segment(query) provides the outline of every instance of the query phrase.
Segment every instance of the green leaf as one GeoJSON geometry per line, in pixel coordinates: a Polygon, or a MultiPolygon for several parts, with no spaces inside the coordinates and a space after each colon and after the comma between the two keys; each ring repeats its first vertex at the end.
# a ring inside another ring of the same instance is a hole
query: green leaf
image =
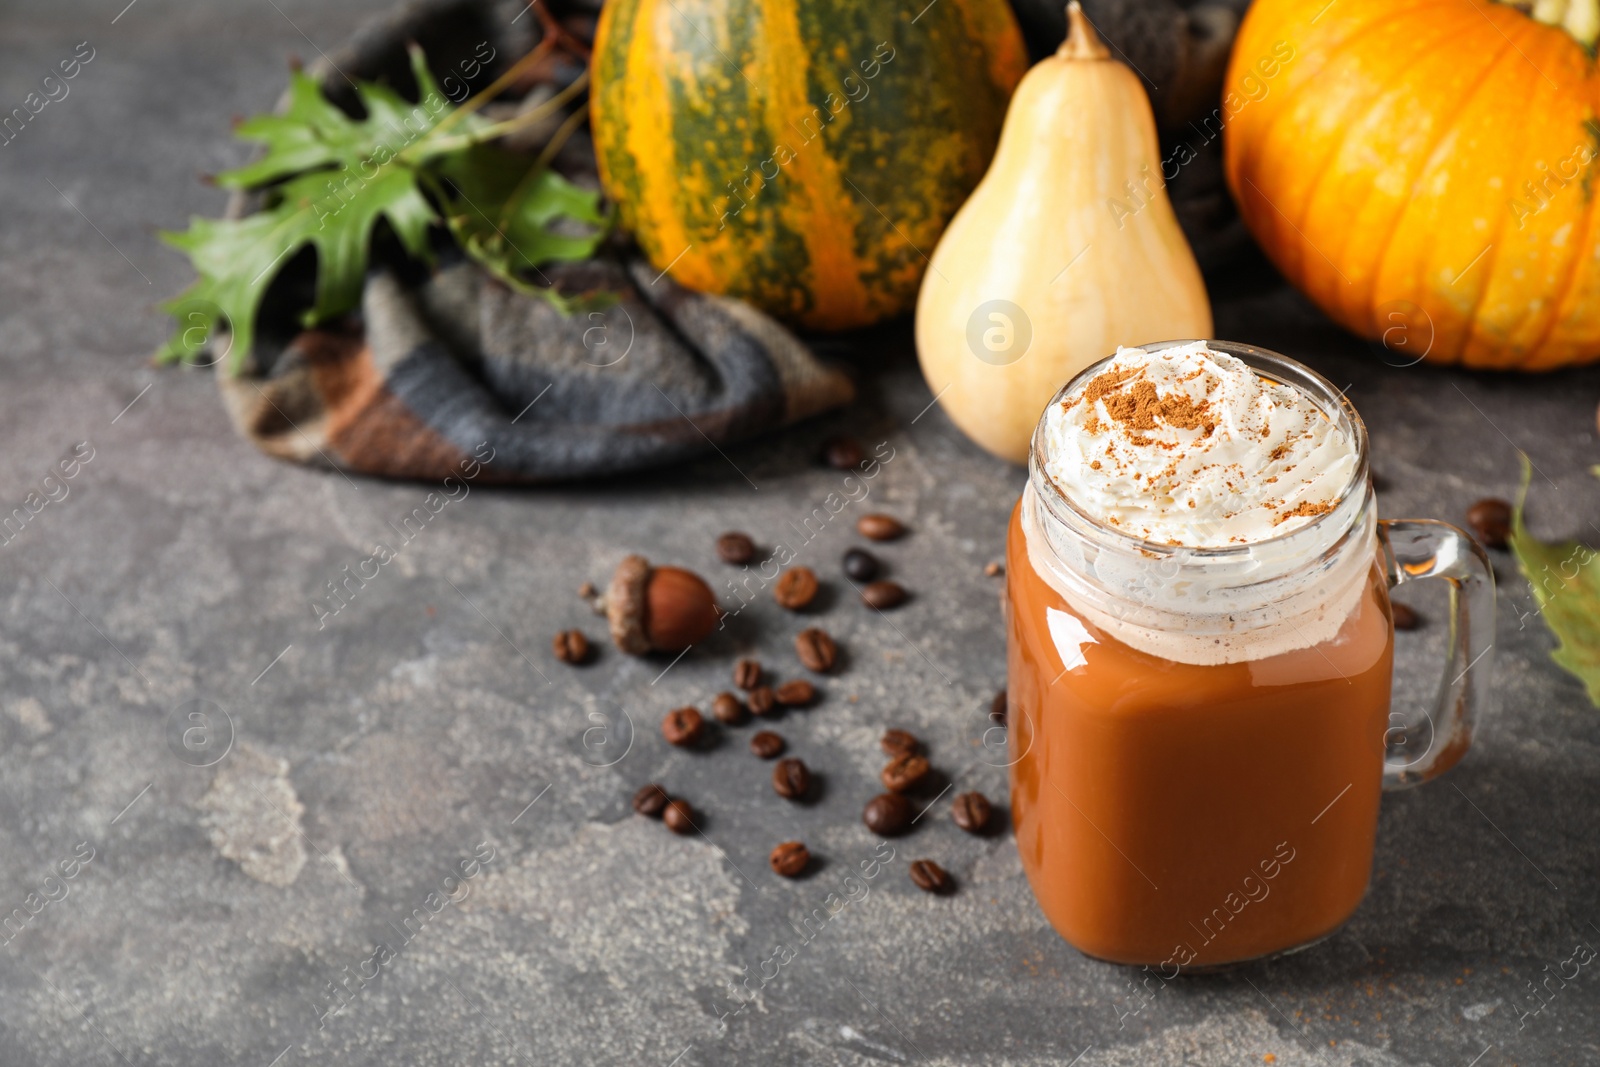
{"type": "MultiPolygon", "coordinates": [[[[238,126],[235,133],[240,139],[262,143],[267,150],[259,160],[217,175],[217,184],[225,188],[254,188],[296,174],[319,169],[346,170],[355,178],[371,179],[375,170],[388,167],[401,153],[422,140],[453,110],[427,69],[422,51],[414,46],[410,50],[411,69],[419,87],[419,103],[412,104],[385,85],[365,82],[357,84],[357,94],[367,114],[363,120],[353,120],[326,98],[316,80],[302,72],[291,72],[289,103],[284,112],[254,116],[238,126]]],[[[457,125],[465,132],[481,128],[484,120],[471,114],[457,125]]]]}
{"type": "Polygon", "coordinates": [[[611,225],[611,216],[600,208],[600,193],[582,189],[546,167],[530,168],[525,157],[483,144],[443,160],[437,170],[449,183],[438,187],[448,225],[453,236],[470,255],[498,277],[525,292],[536,292],[565,310],[573,306],[565,297],[547,286],[531,286],[522,275],[550,262],[585,260],[593,256],[611,225]],[[586,232],[571,233],[573,223],[586,232]]]}
{"type": "Polygon", "coordinates": [[[421,51],[413,48],[410,57],[423,102],[413,106],[387,87],[364,82],[356,88],[367,117],[354,121],[327,100],[315,80],[298,71],[291,74],[290,104],[283,114],[255,116],[238,127],[238,136],[267,145],[262,159],[218,176],[217,183],[225,188],[250,188],[273,182],[265,209],[241,220],[193,219],[187,232],[161,234],[166,243],[188,253],[199,277],[189,289],[163,307],[179,318],[180,329],[157,354],[158,362],[190,357],[226,323],[232,334],[228,370],[236,374],[254,339],[255,318],[262,298],[282,265],[307,244],[318,252],[315,304],[302,318],[308,326],[353,309],[359,303],[373,228],[385,217],[409,254],[428,259],[427,229],[438,217],[419,189],[419,173],[401,152],[431,131],[449,110],[426,68],[421,51]]]}
{"type": "Polygon", "coordinates": [[[387,218],[406,250],[418,258],[428,258],[427,229],[437,215],[418,190],[415,171],[397,167],[383,171],[345,198],[329,198],[320,172],[293,179],[281,186],[273,206],[240,220],[193,219],[187,232],[161,234],[166,243],[188,253],[200,278],[178,298],[162,306],[189,327],[173,336],[156,357],[163,362],[193,356],[197,340],[208,341],[225,322],[232,335],[229,370],[236,373],[254,339],[255,318],[262,298],[279,269],[300,249],[310,244],[318,253],[316,300],[301,319],[307,327],[357,307],[367,266],[371,234],[379,218],[387,218]],[[198,337],[191,331],[204,327],[198,337]]]}
{"type": "Polygon", "coordinates": [[[1524,522],[1524,509],[1532,468],[1524,455],[1522,488],[1513,515],[1512,533],[1507,542],[1523,575],[1530,583],[1537,607],[1559,644],[1551,658],[1583,683],[1591,703],[1600,708],[1600,571],[1599,552],[1576,541],[1560,543],[1544,543],[1530,536],[1524,522]]]}

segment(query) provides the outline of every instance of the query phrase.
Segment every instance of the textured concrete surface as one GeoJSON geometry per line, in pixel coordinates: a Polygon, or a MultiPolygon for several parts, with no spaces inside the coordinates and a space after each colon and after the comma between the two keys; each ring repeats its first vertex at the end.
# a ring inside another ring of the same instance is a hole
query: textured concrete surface
{"type": "MultiPolygon", "coordinates": [[[[150,305],[187,282],[187,267],[151,235],[223,201],[194,178],[240,159],[226,122],[276,97],[286,54],[332,47],[379,5],[250,0],[222,4],[58,0],[0,8],[0,103],[7,111],[85,39],[96,57],[0,156],[0,500],[9,512],[83,441],[93,455],[0,555],[0,914],[18,916],[0,935],[0,1065],[980,1063],[1382,1065],[1596,1064],[1600,1055],[1600,963],[1531,999],[1580,942],[1600,947],[1600,716],[1548,658],[1552,642],[1503,556],[1497,710],[1466,763],[1437,784],[1385,799],[1372,891],[1351,924],[1319,948],[1281,962],[1170,984],[1145,1003],[1130,994],[1131,971],[1086,960],[1050,932],[1031,899],[1010,838],[967,838],[938,812],[851,894],[845,880],[876,848],[856,818],[880,763],[873,740],[886,723],[915,729],[959,785],[1005,796],[982,711],[1004,670],[994,579],[984,578],[1022,475],[977,453],[930,403],[898,328],[861,342],[870,373],[857,409],[661,476],[542,492],[475,491],[444,510],[322,630],[310,605],[428,490],[345,479],[264,459],[231,433],[207,373],[150,370],[143,360],[169,327],[150,305]],[[739,730],[709,753],[670,751],[655,731],[662,711],[723,689],[733,655],[755,650],[788,673],[795,620],[764,601],[671,669],[605,652],[583,671],[554,662],[548,638],[570,624],[602,632],[573,591],[635,549],[721,577],[710,542],[728,526],[780,541],[832,578],[856,505],[805,544],[795,528],[840,482],[811,461],[817,441],[845,427],[892,450],[869,503],[905,517],[915,534],[882,553],[917,599],[887,620],[859,611],[834,583],[821,619],[848,651],[821,704],[778,727],[824,777],[821,801],[801,808],[775,799],[739,730]],[[628,812],[628,794],[643,781],[661,780],[706,813],[705,837],[677,838],[628,812]],[[824,861],[810,879],[781,882],[764,868],[771,845],[801,836],[824,861]],[[904,870],[918,856],[938,857],[962,884],[949,900],[922,896],[904,870]],[[793,927],[836,894],[848,901],[803,945],[793,927]]],[[[1515,380],[1388,366],[1259,272],[1215,280],[1219,333],[1302,356],[1350,390],[1371,426],[1385,514],[1457,517],[1475,497],[1515,489],[1519,446],[1538,464],[1532,507],[1539,533],[1600,539],[1594,416],[1600,373],[1515,380]]],[[[1422,699],[1441,638],[1438,605],[1421,600],[1434,625],[1400,639],[1401,700],[1422,699]]]]}

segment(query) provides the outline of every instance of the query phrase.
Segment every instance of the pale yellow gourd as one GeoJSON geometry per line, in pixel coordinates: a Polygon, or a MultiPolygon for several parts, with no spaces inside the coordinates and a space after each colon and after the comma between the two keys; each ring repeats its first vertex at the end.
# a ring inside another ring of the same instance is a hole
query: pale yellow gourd
{"type": "Polygon", "coordinates": [[[999,146],[985,177],[946,229],[921,285],[916,314],[916,340],[924,377],[953,422],[983,448],[1014,463],[1026,463],[1031,434],[1046,402],[1074,373],[1125,345],[1210,337],[1213,322],[1203,281],[1165,193],[1152,110],[1137,74],[1111,56],[1074,1],[1068,8],[1069,35],[1058,51],[1029,70],[1011,99],[999,146]]]}

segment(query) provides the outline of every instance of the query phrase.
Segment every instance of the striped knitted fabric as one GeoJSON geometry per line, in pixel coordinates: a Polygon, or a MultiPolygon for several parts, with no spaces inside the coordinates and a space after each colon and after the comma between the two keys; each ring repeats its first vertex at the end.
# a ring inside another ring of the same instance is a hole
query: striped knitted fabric
{"type": "Polygon", "coordinates": [[[609,258],[550,270],[558,282],[616,293],[619,301],[604,310],[564,316],[544,301],[511,291],[466,260],[440,270],[421,284],[406,286],[390,271],[375,272],[367,281],[359,329],[316,329],[299,332],[282,349],[259,343],[243,375],[218,379],[230,416],[242,434],[273,456],[375,476],[437,480],[455,471],[469,455],[493,454],[483,478],[515,484],[599,477],[686,460],[847,403],[855,392],[845,373],[822,362],[784,327],[744,303],[683,289],[642,261],[609,258]]]}

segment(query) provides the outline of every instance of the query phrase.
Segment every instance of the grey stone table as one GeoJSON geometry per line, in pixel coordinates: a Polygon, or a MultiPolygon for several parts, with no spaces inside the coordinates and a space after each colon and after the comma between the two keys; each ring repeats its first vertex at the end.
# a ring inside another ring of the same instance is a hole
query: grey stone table
{"type": "MultiPolygon", "coordinates": [[[[1030,897],[1011,838],[971,839],[938,811],[804,943],[793,925],[822,908],[875,848],[856,816],[879,767],[874,739],[888,723],[916,730],[960,785],[1004,797],[1004,773],[983,745],[984,707],[1004,674],[995,580],[984,576],[1022,477],[968,445],[929,400],[900,327],[864,340],[865,396],[854,410],[662,475],[539,492],[477,490],[446,508],[324,628],[310,605],[425,495],[427,487],[350,480],[265,459],[231,433],[208,374],[151,370],[144,361],[169,326],[151,305],[187,283],[187,267],[152,236],[222,202],[194,178],[241,159],[227,121],[276,97],[286,55],[332,47],[380,5],[278,0],[178,4],[172,0],[13,0],[0,9],[0,110],[8,111],[86,40],[94,58],[0,155],[0,500],[8,513],[82,442],[93,457],[0,553],[0,916],[0,1065],[544,1064],[1115,1064],[1446,1065],[1600,1064],[1600,972],[1591,964],[1535,1001],[1531,992],[1581,944],[1600,945],[1600,716],[1548,658],[1552,642],[1503,556],[1497,709],[1467,762],[1438,784],[1384,800],[1372,891],[1350,925],[1314,952],[1133,997],[1132,971],[1085,960],[1050,931],[1030,897]],[[832,592],[823,618],[848,651],[821,704],[778,727],[824,777],[820,801],[800,808],[774,798],[739,729],[711,753],[669,751],[654,728],[661,712],[723,689],[733,655],[757,649],[782,668],[794,622],[765,600],[670,670],[607,651],[581,671],[554,662],[548,638],[565,625],[601,630],[574,591],[633,549],[722,576],[710,545],[725,527],[794,543],[803,560],[832,576],[857,504],[806,541],[795,530],[840,480],[813,460],[817,441],[844,428],[893,450],[868,503],[905,517],[915,534],[884,552],[917,599],[886,620],[832,592]],[[677,838],[629,812],[628,794],[647,780],[664,781],[707,813],[704,837],[677,838]],[[765,869],[767,850],[789,836],[807,839],[823,861],[810,879],[782,882],[765,869]],[[905,865],[937,856],[962,887],[944,900],[914,890],[905,865]]],[[[1385,514],[1458,517],[1475,497],[1515,490],[1520,447],[1538,464],[1531,507],[1539,533],[1597,538],[1596,372],[1504,379],[1387,365],[1260,272],[1214,281],[1220,333],[1302,356],[1350,390],[1372,427],[1385,514]]],[[[1401,674],[1422,678],[1442,640],[1437,604],[1419,602],[1435,624],[1400,639],[1401,674]]]]}

